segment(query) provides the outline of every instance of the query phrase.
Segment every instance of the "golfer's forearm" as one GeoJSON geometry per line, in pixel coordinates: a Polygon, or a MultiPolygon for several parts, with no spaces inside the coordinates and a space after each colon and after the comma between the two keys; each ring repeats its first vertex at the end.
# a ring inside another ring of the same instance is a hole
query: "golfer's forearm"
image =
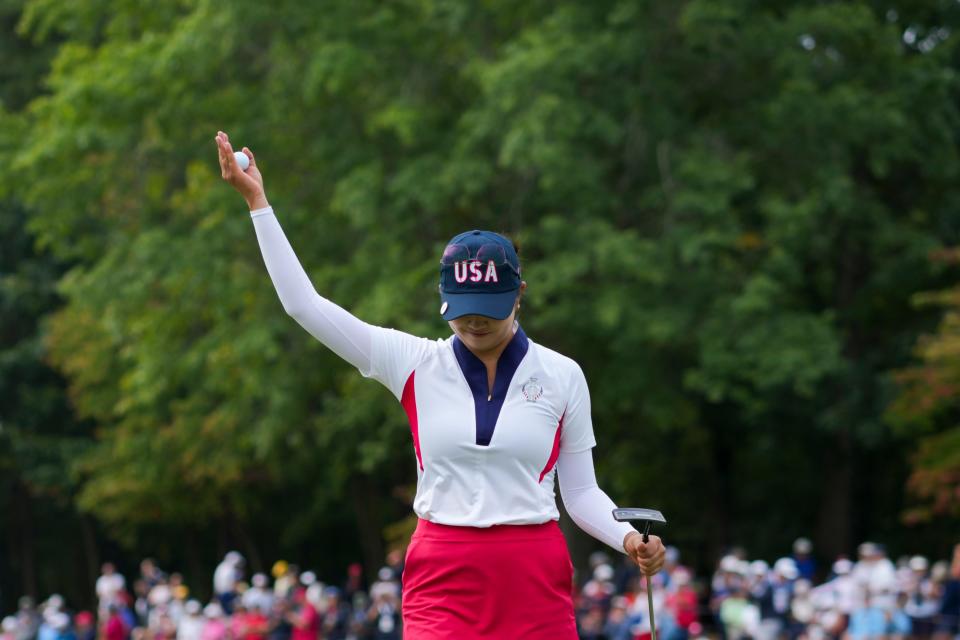
{"type": "Polygon", "coordinates": [[[285,311],[310,333],[339,356],[362,371],[369,370],[371,363],[372,339],[373,328],[317,293],[297,258],[272,209],[268,207],[251,211],[251,216],[266,267],[285,311]]]}
{"type": "Polygon", "coordinates": [[[613,520],[612,511],[616,506],[606,493],[601,490],[596,482],[591,450],[574,453],[561,453],[557,466],[561,497],[568,513],[576,524],[587,533],[618,551],[625,554],[623,542],[627,534],[635,530],[631,525],[613,520]]]}

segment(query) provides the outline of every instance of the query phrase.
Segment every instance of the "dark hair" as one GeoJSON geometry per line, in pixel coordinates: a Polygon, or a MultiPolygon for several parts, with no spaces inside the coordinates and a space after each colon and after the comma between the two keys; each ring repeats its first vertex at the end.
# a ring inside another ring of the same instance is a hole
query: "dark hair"
{"type": "Polygon", "coordinates": [[[520,246],[514,237],[510,233],[501,231],[496,233],[509,241],[513,247],[514,250],[517,255],[518,259],[520,258],[521,250],[520,246]]]}

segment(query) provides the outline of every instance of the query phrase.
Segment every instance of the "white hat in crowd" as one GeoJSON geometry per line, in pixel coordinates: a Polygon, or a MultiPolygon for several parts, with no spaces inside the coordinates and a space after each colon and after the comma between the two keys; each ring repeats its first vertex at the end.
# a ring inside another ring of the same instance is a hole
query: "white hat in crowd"
{"type": "Polygon", "coordinates": [[[740,561],[735,555],[725,555],[720,562],[720,570],[724,572],[734,573],[738,573],[740,569],[740,561]]]}
{"type": "Polygon", "coordinates": [[[257,573],[252,576],[252,582],[253,586],[259,588],[263,588],[267,586],[268,582],[267,576],[263,573],[257,573]]]}
{"type": "Polygon", "coordinates": [[[63,609],[65,603],[64,599],[61,595],[57,594],[52,594],[46,602],[46,608],[55,611],[59,611],[63,609]]]}
{"type": "Polygon", "coordinates": [[[211,619],[218,618],[223,616],[223,611],[221,607],[218,603],[210,602],[203,610],[204,616],[211,619]]]}
{"type": "Polygon", "coordinates": [[[751,574],[757,577],[762,577],[768,574],[770,568],[768,563],[762,559],[758,559],[750,563],[750,574],[751,574]]]}
{"type": "Polygon", "coordinates": [[[58,611],[46,617],[48,623],[55,631],[64,631],[70,626],[70,617],[66,612],[58,611]]]}
{"type": "Polygon", "coordinates": [[[799,575],[799,571],[795,562],[792,558],[782,557],[775,562],[773,569],[775,573],[788,580],[795,580],[799,575]]]}
{"type": "Polygon", "coordinates": [[[793,544],[793,550],[795,554],[802,554],[804,555],[812,553],[812,544],[810,540],[804,537],[799,537],[801,538],[797,538],[793,544]]]}
{"type": "Polygon", "coordinates": [[[608,564],[601,564],[594,569],[593,578],[598,581],[605,582],[612,580],[614,576],[614,569],[608,564]]]}
{"type": "Polygon", "coordinates": [[[680,553],[678,548],[674,546],[667,546],[665,550],[665,562],[671,564],[677,564],[680,559],[680,553]]]}
{"type": "Polygon", "coordinates": [[[192,615],[197,615],[202,611],[202,606],[200,602],[196,599],[192,599],[187,601],[184,607],[187,614],[192,615]]]}
{"type": "Polygon", "coordinates": [[[914,571],[923,572],[927,570],[929,566],[929,562],[925,557],[917,555],[910,558],[909,563],[909,568],[914,571]]]}
{"type": "Polygon", "coordinates": [[[299,579],[301,583],[306,586],[309,586],[317,582],[317,577],[315,573],[311,571],[306,571],[301,573],[299,579]]]}
{"type": "Polygon", "coordinates": [[[837,575],[844,575],[848,574],[852,571],[853,567],[853,563],[848,559],[844,558],[840,558],[834,562],[832,569],[833,573],[837,575]]]}
{"type": "Polygon", "coordinates": [[[8,616],[4,618],[0,624],[0,629],[5,633],[12,633],[16,631],[17,627],[17,619],[13,616],[8,616]]]}
{"type": "Polygon", "coordinates": [[[602,564],[606,564],[610,562],[610,558],[605,552],[601,551],[597,551],[590,554],[589,559],[589,564],[592,569],[602,564]]]}

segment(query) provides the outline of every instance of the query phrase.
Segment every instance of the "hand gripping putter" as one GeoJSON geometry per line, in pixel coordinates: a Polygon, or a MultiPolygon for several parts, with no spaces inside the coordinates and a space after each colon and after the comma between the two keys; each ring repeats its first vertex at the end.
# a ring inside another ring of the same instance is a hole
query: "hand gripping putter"
{"type": "MultiPolygon", "coordinates": [[[[655,522],[666,524],[664,516],[658,511],[649,509],[637,508],[619,508],[612,511],[615,520],[623,522],[638,522],[643,523],[642,535],[644,544],[648,542],[651,524],[655,522]]],[[[652,593],[651,577],[646,575],[648,604],[651,632],[651,640],[657,640],[654,616],[654,611],[652,593]]]]}

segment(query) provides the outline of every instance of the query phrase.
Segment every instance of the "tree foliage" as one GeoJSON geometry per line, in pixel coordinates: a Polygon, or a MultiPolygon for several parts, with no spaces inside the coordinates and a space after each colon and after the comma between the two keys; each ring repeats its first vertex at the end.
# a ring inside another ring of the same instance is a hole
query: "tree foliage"
{"type": "Polygon", "coordinates": [[[657,505],[671,516],[671,535],[700,558],[735,540],[771,555],[811,526],[824,553],[848,551],[859,536],[892,536],[911,437],[891,430],[882,415],[894,392],[889,373],[908,363],[911,343],[936,314],[910,305],[911,296],[941,282],[928,253],[957,241],[957,58],[954,2],[772,2],[745,0],[530,2],[419,0],[310,3],[190,0],[158,4],[27,0],[18,23],[19,38],[56,49],[40,91],[3,111],[4,190],[22,204],[38,248],[69,267],[57,284],[64,303],[50,319],[44,342],[80,416],[96,425],[96,443],[75,465],[80,504],[131,545],[151,527],[237,523],[269,550],[298,548],[324,527],[344,527],[333,511],[355,512],[367,558],[379,552],[381,528],[405,516],[415,472],[401,413],[388,393],[356,374],[286,318],[269,283],[241,200],[219,181],[213,135],[219,128],[256,152],[272,203],[318,290],[368,321],[431,337],[447,334],[436,312],[436,259],[446,239],[467,227],[509,231],[520,241],[529,286],[522,319],[531,337],[579,360],[592,390],[601,483],[617,501],[657,505]]]}

